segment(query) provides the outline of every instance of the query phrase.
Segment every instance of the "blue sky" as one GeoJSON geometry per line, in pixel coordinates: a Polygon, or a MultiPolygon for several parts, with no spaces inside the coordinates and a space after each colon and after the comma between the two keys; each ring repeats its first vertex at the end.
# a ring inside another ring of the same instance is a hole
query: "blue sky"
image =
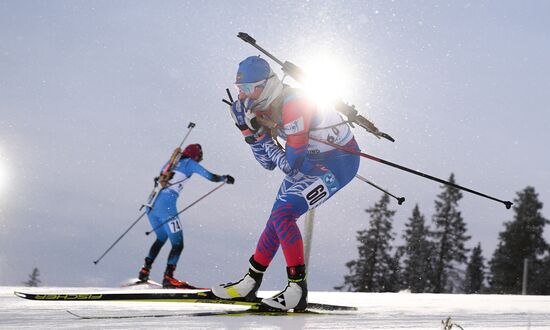
{"type": "MultiPolygon", "coordinates": [[[[113,285],[136,275],[152,239],[143,235],[150,227],[143,219],[97,267],[92,263],[139,215],[138,209],[150,191],[153,177],[181,139],[190,120],[198,124],[187,142],[203,144],[205,154],[203,165],[215,173],[231,173],[237,180],[182,215],[186,247],[177,272],[179,277],[204,286],[241,277],[269,212],[283,174],[264,171],[255,161],[220,100],[231,85],[239,61],[258,52],[235,36],[245,30],[281,59],[305,66],[319,60],[343,74],[345,81],[334,81],[334,90],[397,140],[393,143],[376,139],[359,129],[353,130],[364,152],[446,179],[453,171],[458,183],[508,201],[528,185],[534,186],[545,206],[550,202],[550,158],[547,147],[550,125],[550,76],[549,3],[544,1],[434,1],[396,2],[382,1],[236,2],[128,1],[0,1],[0,206],[0,285],[17,285],[36,267],[40,268],[43,282],[50,285],[113,285]]],[[[342,283],[346,262],[357,257],[355,232],[366,228],[369,219],[364,211],[380,199],[380,192],[356,180],[317,211],[309,278],[311,290],[327,290],[342,283]]],[[[439,184],[363,159],[358,173],[408,200],[397,211],[393,228],[399,238],[415,203],[430,222],[435,198],[441,190],[439,184]]],[[[514,216],[500,204],[465,193],[460,205],[471,238],[469,248],[481,243],[487,257],[491,256],[504,223],[514,216]]],[[[194,177],[180,199],[181,208],[213,188],[214,184],[194,177]]],[[[265,280],[266,290],[284,286],[283,257],[279,252],[265,280]]],[[[160,278],[168,248],[164,250],[153,269],[153,277],[160,278]]]]}

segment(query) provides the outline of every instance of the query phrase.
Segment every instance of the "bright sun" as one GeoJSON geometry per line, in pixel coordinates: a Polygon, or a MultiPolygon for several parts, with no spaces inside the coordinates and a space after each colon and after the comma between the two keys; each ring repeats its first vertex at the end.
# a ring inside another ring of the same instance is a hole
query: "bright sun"
{"type": "Polygon", "coordinates": [[[321,56],[305,64],[304,69],[307,74],[307,78],[304,83],[303,87],[310,97],[322,105],[327,105],[342,97],[348,87],[346,83],[347,79],[347,75],[345,71],[345,66],[340,63],[336,59],[332,58],[328,56],[321,56]]]}
{"type": "Polygon", "coordinates": [[[7,169],[5,165],[4,164],[4,158],[3,160],[0,156],[0,194],[3,193],[7,185],[8,177],[7,169]]]}

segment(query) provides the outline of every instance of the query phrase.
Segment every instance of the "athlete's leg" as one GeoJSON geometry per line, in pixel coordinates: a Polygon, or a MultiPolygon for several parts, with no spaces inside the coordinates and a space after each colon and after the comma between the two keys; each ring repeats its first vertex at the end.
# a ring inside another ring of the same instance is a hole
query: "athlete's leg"
{"type": "Polygon", "coordinates": [[[345,158],[340,159],[329,166],[336,172],[335,174],[320,161],[311,173],[305,174],[297,172],[287,176],[281,185],[269,219],[257,245],[255,253],[250,259],[249,272],[239,281],[220,285],[212,288],[213,293],[219,297],[228,299],[237,298],[255,298],[263,277],[263,275],[281,244],[286,261],[289,281],[287,288],[275,296],[263,301],[274,308],[288,309],[293,308],[302,309],[307,305],[307,287],[305,279],[305,271],[303,245],[302,238],[296,220],[309,209],[317,207],[332,196],[355,176],[358,166],[358,160],[345,158]],[[338,161],[351,161],[351,166],[347,168],[338,166],[338,161]],[[277,301],[287,301],[288,305],[282,306],[277,301]]]}
{"type": "Polygon", "coordinates": [[[296,221],[301,215],[307,211],[308,207],[306,202],[301,195],[303,188],[308,186],[317,180],[318,178],[314,176],[305,176],[300,173],[287,176],[282,183],[275,202],[265,228],[259,239],[253,259],[265,267],[268,267],[281,244],[288,266],[304,264],[303,245],[301,234],[296,221]]]}
{"type": "Polygon", "coordinates": [[[289,267],[300,265],[304,264],[303,243],[299,228],[296,223],[297,219],[307,211],[324,203],[351,180],[356,174],[358,166],[358,156],[348,154],[336,154],[334,158],[330,158],[316,164],[312,171],[306,175],[298,172],[286,177],[281,185],[269,219],[257,245],[254,260],[267,267],[275,255],[279,246],[282,247],[286,262],[289,267]]]}
{"type": "MultiPolygon", "coordinates": [[[[149,250],[147,257],[145,258],[145,262],[140,270],[138,277],[140,281],[147,281],[149,278],[150,271],[155,260],[166,241],[168,236],[162,227],[155,230],[156,238],[149,250]]],[[[155,212],[151,212],[147,214],[152,228],[157,228],[162,222],[162,217],[160,217],[155,212]]]]}
{"type": "Polygon", "coordinates": [[[169,253],[167,263],[168,265],[172,265],[175,267],[177,264],[184,248],[184,242],[183,233],[180,221],[177,216],[165,224],[165,230],[170,240],[172,247],[169,253]]]}
{"type": "Polygon", "coordinates": [[[322,204],[349,182],[356,174],[358,167],[358,157],[352,158],[347,154],[338,159],[328,159],[316,165],[310,175],[299,178],[289,187],[282,185],[270,218],[260,239],[253,259],[260,261],[267,267],[275,254],[277,238],[283,250],[287,265],[288,285],[284,290],[272,297],[263,299],[262,303],[274,308],[286,310],[290,309],[301,310],[307,308],[307,297],[308,293],[304,260],[303,242],[296,221],[305,212],[322,204]]]}

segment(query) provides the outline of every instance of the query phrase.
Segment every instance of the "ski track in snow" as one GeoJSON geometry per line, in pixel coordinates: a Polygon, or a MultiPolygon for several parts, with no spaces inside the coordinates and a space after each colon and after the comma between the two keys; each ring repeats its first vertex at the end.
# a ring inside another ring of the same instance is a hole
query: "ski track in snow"
{"type": "MultiPolygon", "coordinates": [[[[120,329],[333,329],[442,329],[441,322],[449,317],[466,330],[477,329],[550,329],[550,296],[488,295],[413,294],[405,293],[374,293],[310,292],[308,299],[312,302],[357,306],[360,311],[331,315],[261,316],[256,315],[236,316],[185,316],[185,313],[245,309],[239,306],[182,303],[176,302],[127,302],[33,301],[16,297],[12,291],[54,293],[96,292],[100,290],[114,290],[110,288],[50,288],[0,287],[0,329],[78,329],[97,328],[120,329]],[[178,314],[171,317],[119,319],[82,320],[68,314],[67,309],[83,316],[116,316],[166,314],[178,314]]],[[[260,292],[260,296],[266,296],[274,292],[260,292]]],[[[453,326],[452,330],[460,328],[453,326]]]]}

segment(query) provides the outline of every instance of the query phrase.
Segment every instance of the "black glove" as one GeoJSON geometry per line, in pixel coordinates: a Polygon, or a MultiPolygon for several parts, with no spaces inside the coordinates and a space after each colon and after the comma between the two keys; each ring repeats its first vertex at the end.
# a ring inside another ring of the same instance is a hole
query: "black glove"
{"type": "Polygon", "coordinates": [[[232,176],[228,175],[225,175],[224,182],[228,184],[234,184],[235,180],[232,176]]]}

